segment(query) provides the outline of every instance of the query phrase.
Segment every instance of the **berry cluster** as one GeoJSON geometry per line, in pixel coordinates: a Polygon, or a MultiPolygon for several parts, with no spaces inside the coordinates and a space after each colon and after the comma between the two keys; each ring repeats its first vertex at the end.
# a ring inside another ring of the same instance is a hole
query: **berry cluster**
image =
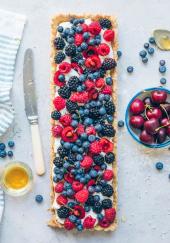
{"type": "Polygon", "coordinates": [[[54,84],[57,88],[57,92],[53,101],[54,109],[50,116],[56,123],[52,128],[52,134],[56,139],[60,139],[60,145],[57,149],[57,154],[53,162],[53,172],[54,190],[56,194],[56,201],[59,206],[57,210],[58,217],[62,220],[64,227],[68,230],[75,228],[80,231],[84,229],[91,229],[98,225],[106,229],[115,219],[116,212],[113,206],[113,198],[114,190],[112,186],[114,175],[112,168],[112,164],[116,158],[113,152],[114,145],[112,140],[115,135],[115,131],[112,125],[115,110],[115,106],[112,99],[112,86],[113,82],[109,72],[115,69],[116,63],[110,54],[111,42],[114,41],[115,34],[112,28],[112,22],[108,19],[102,18],[97,21],[86,22],[84,19],[70,19],[67,29],[60,25],[57,29],[57,36],[54,41],[54,46],[57,51],[54,60],[57,65],[57,69],[54,75],[54,84]],[[88,212],[93,212],[93,217],[88,212]]]}

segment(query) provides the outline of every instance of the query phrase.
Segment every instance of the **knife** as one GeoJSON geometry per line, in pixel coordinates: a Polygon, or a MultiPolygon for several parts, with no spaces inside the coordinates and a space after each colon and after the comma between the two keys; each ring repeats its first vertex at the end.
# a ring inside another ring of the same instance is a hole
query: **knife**
{"type": "Polygon", "coordinates": [[[32,49],[27,49],[25,52],[24,60],[23,73],[23,83],[24,89],[25,107],[25,111],[30,125],[32,138],[33,151],[33,155],[35,164],[35,168],[37,175],[43,175],[45,172],[44,157],[43,159],[42,147],[39,130],[38,121],[37,101],[35,91],[35,86],[33,74],[34,70],[33,69],[33,53],[32,49]]]}

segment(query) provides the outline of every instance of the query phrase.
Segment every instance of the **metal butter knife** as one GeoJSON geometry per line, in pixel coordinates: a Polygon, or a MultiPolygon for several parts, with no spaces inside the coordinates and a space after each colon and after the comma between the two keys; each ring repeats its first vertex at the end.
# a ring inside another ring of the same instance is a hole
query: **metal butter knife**
{"type": "Polygon", "coordinates": [[[37,101],[35,93],[35,86],[33,74],[34,70],[33,69],[33,52],[31,49],[27,49],[25,53],[24,59],[23,74],[24,93],[25,101],[25,110],[31,129],[32,140],[33,148],[33,153],[35,165],[36,173],[39,175],[43,175],[45,172],[44,157],[43,159],[42,147],[39,130],[38,121],[37,101]]]}

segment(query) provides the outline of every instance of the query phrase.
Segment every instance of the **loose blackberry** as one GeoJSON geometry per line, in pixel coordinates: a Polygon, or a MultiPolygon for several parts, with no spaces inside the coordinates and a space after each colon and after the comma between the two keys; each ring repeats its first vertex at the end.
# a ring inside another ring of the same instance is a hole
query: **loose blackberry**
{"type": "Polygon", "coordinates": [[[94,201],[94,196],[90,195],[89,196],[86,202],[87,207],[88,206],[94,206],[95,200],[94,201]]]}
{"type": "Polygon", "coordinates": [[[78,106],[77,103],[73,102],[69,100],[67,100],[66,105],[66,107],[69,113],[71,113],[71,114],[76,112],[78,110],[78,106]]]}
{"type": "Polygon", "coordinates": [[[66,55],[71,57],[75,56],[76,52],[76,46],[74,44],[71,44],[67,45],[65,49],[65,53],[66,55]]]}
{"type": "Polygon", "coordinates": [[[102,64],[102,68],[105,70],[110,70],[116,67],[116,65],[117,65],[115,60],[111,58],[105,58],[105,59],[102,64]]]}
{"type": "Polygon", "coordinates": [[[57,50],[61,50],[65,47],[65,43],[63,39],[64,38],[58,37],[56,39],[55,37],[54,44],[54,45],[57,50]]]}
{"type": "Polygon", "coordinates": [[[105,199],[102,201],[102,205],[103,209],[105,209],[112,208],[112,201],[109,199],[105,199]]]}
{"type": "Polygon", "coordinates": [[[68,150],[64,148],[61,146],[57,149],[57,151],[61,158],[63,158],[68,155],[68,150]]]}
{"type": "Polygon", "coordinates": [[[94,212],[98,214],[99,212],[100,214],[102,210],[102,206],[101,202],[95,202],[93,207],[92,208],[94,212]]]}
{"type": "Polygon", "coordinates": [[[80,82],[77,76],[71,76],[68,81],[68,85],[71,91],[77,91],[77,87],[79,86],[80,82]]]}
{"type": "Polygon", "coordinates": [[[103,186],[101,190],[102,195],[104,196],[111,197],[113,194],[113,189],[111,185],[107,184],[108,185],[103,186]]]}
{"type": "Polygon", "coordinates": [[[110,124],[104,124],[103,123],[102,128],[101,134],[104,136],[110,137],[114,137],[115,135],[115,131],[112,125],[110,124]]]}
{"type": "Polygon", "coordinates": [[[63,166],[63,162],[64,162],[62,158],[58,157],[56,157],[53,161],[54,165],[59,168],[61,168],[63,166]]]}
{"type": "Polygon", "coordinates": [[[65,54],[64,53],[60,51],[60,52],[57,53],[54,58],[55,63],[58,64],[62,62],[65,58],[65,54]]]}
{"type": "Polygon", "coordinates": [[[109,19],[105,18],[101,18],[100,20],[99,18],[99,22],[102,28],[107,28],[108,29],[112,27],[111,21],[109,19]]]}
{"type": "Polygon", "coordinates": [[[78,53],[77,55],[71,58],[71,62],[79,63],[77,62],[82,59],[83,59],[83,57],[81,53],[78,53]]]}
{"type": "Polygon", "coordinates": [[[69,87],[67,86],[62,86],[64,87],[60,87],[59,91],[58,89],[58,93],[62,98],[66,99],[70,99],[69,98],[71,95],[71,91],[69,87]]]}
{"type": "Polygon", "coordinates": [[[58,210],[57,208],[57,213],[59,218],[67,218],[69,216],[70,210],[70,209],[64,206],[61,206],[58,210]]]}
{"type": "Polygon", "coordinates": [[[104,105],[107,113],[109,115],[113,115],[115,111],[115,106],[112,101],[106,101],[104,105]]]}
{"type": "Polygon", "coordinates": [[[61,116],[61,113],[58,111],[56,110],[51,113],[51,118],[55,120],[59,120],[61,116]]]}
{"type": "Polygon", "coordinates": [[[101,155],[97,155],[93,157],[93,160],[96,165],[101,166],[104,162],[104,157],[101,155]]]}
{"type": "Polygon", "coordinates": [[[100,116],[99,109],[96,107],[89,109],[89,117],[92,118],[98,118],[100,116]]]}
{"type": "Polygon", "coordinates": [[[108,165],[109,164],[113,163],[115,159],[115,155],[111,152],[110,152],[106,154],[105,157],[105,161],[108,165]]]}

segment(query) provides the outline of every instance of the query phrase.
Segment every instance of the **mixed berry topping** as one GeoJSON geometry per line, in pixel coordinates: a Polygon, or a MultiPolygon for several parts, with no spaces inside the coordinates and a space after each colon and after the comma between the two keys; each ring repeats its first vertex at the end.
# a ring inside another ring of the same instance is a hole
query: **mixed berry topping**
{"type": "Polygon", "coordinates": [[[97,224],[106,229],[114,222],[116,213],[113,200],[114,190],[113,186],[114,172],[112,166],[115,160],[113,139],[115,135],[115,130],[113,126],[115,107],[112,97],[112,89],[113,81],[111,75],[117,65],[114,56],[112,48],[112,43],[114,43],[115,35],[111,21],[106,18],[102,18],[97,21],[73,18],[67,23],[61,24],[57,29],[57,35],[54,41],[54,46],[56,50],[54,61],[56,64],[56,72],[54,73],[53,82],[56,87],[56,94],[53,103],[54,109],[50,116],[53,120],[52,134],[55,139],[57,139],[56,156],[53,161],[53,176],[56,210],[57,216],[65,229],[70,230],[77,228],[78,232],[84,229],[93,229],[97,224]]]}

